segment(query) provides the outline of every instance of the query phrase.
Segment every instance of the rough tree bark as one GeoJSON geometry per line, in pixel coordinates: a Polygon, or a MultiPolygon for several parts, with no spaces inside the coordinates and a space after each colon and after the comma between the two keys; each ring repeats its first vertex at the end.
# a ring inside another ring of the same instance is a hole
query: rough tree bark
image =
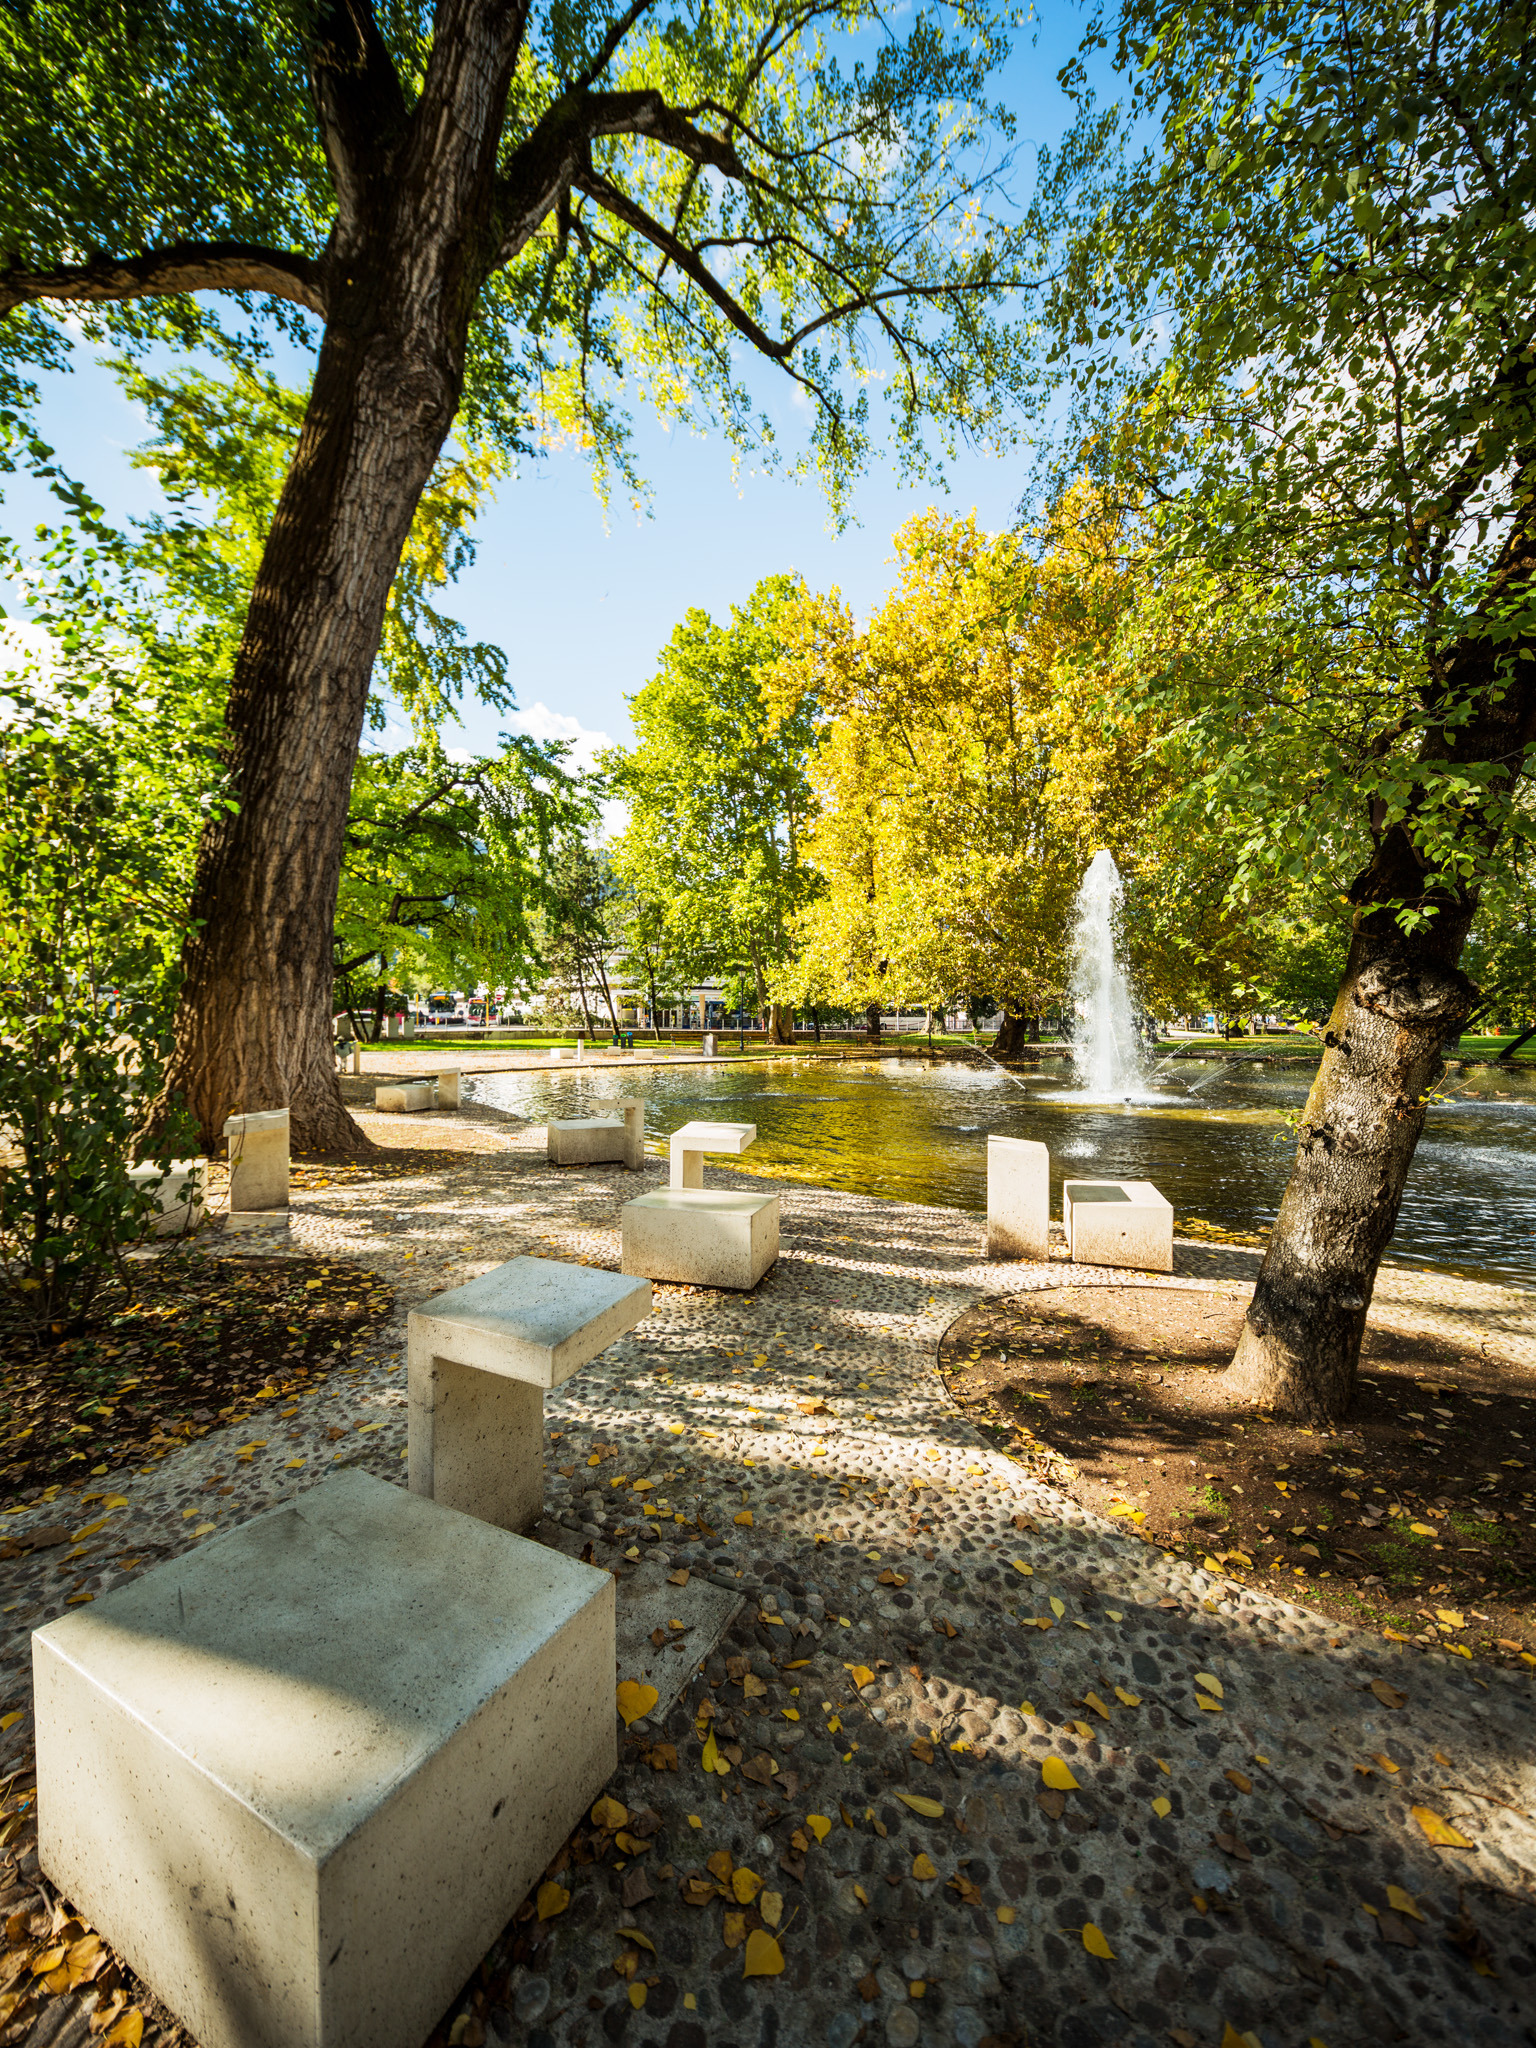
{"type": "Polygon", "coordinates": [[[771,1003],[768,1008],[768,1043],[789,1047],[794,1041],[794,1010],[791,1004],[771,1003]]]}
{"type": "MultiPolygon", "coordinates": [[[[1478,901],[1474,888],[1432,887],[1409,820],[1381,832],[1372,860],[1352,887],[1356,916],[1350,955],[1324,1041],[1324,1054],[1303,1114],[1296,1158],[1225,1386],[1231,1395],[1313,1423],[1335,1421],[1346,1412],[1354,1394],[1360,1346],[1379,1262],[1393,1232],[1430,1091],[1444,1072],[1442,1049],[1448,1032],[1468,1014],[1478,993],[1458,965],[1478,901]],[[1434,913],[1423,927],[1406,934],[1386,904],[1411,903],[1434,913]]],[[[1475,706],[1463,723],[1425,734],[1420,758],[1448,764],[1496,764],[1500,772],[1480,811],[1467,814],[1466,849],[1490,850],[1498,834],[1497,801],[1517,782],[1536,734],[1536,660],[1511,655],[1509,641],[1482,635],[1464,640],[1446,661],[1446,700],[1475,706]]],[[[1488,606],[1490,612],[1536,572],[1536,541],[1528,507],[1502,553],[1488,606]]]]}
{"type": "Polygon", "coordinates": [[[1016,1058],[1020,1056],[1027,1041],[1028,1020],[1021,1014],[1016,1014],[1005,1007],[1001,1022],[990,1049],[992,1056],[996,1058],[1016,1058]]]}

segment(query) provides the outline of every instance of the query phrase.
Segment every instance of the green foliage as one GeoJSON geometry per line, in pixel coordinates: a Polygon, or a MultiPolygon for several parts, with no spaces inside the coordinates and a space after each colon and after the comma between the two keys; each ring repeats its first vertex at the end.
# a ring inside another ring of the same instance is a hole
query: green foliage
{"type": "Polygon", "coordinates": [[[1370,9],[1123,0],[1110,34],[1128,87],[1127,130],[1150,125],[1154,144],[1119,174],[1064,268],[1054,308],[1058,355],[1075,363],[1079,400],[1074,429],[1060,445],[1062,481],[1085,460],[1144,514],[1156,597],[1133,621],[1131,657],[1176,735],[1169,757],[1183,786],[1186,828],[1220,817],[1244,822],[1233,888],[1240,901],[1273,879],[1334,882],[1355,872],[1397,823],[1407,824],[1422,880],[1387,903],[1408,927],[1432,913],[1435,890],[1478,892],[1532,825],[1513,793],[1510,759],[1469,755],[1456,739],[1480,706],[1517,687],[1532,652],[1531,523],[1536,443],[1536,158],[1529,145],[1536,105],[1532,0],[1391,0],[1370,9]]]}
{"type": "MultiPolygon", "coordinates": [[[[42,1344],[69,1334],[86,1318],[104,1281],[158,1208],[159,1175],[134,1184],[129,1169],[142,1156],[134,1134],[144,1101],[157,1080],[172,980],[168,969],[182,925],[177,846],[163,837],[154,799],[169,762],[150,764],[132,749],[154,735],[154,709],[114,720],[112,700],[121,678],[84,667],[78,645],[56,643],[45,671],[20,665],[0,686],[0,1064],[0,1290],[15,1318],[42,1344]]],[[[174,1118],[148,1158],[164,1169],[183,1134],[174,1118]]]]}
{"type": "Polygon", "coordinates": [[[396,755],[363,752],[356,763],[335,926],[336,965],[345,988],[372,981],[422,993],[444,986],[520,987],[533,971],[536,959],[536,913],[549,894],[544,876],[556,838],[591,819],[591,804],[561,765],[562,747],[516,737],[499,757],[455,761],[430,742],[396,755]]]}
{"type": "Polygon", "coordinates": [[[780,653],[784,619],[796,593],[791,578],[764,578],[724,627],[695,609],[674,632],[653,679],[629,701],[636,740],[631,750],[616,749],[603,763],[612,791],[629,805],[629,821],[612,849],[614,874],[664,936],[676,973],[690,979],[709,973],[738,976],[761,1009],[769,1000],[769,981],[792,955],[795,920],[818,886],[801,844],[812,801],[806,768],[817,715],[810,694],[789,715],[769,725],[763,698],[764,677],[780,653]]]}
{"type": "MultiPolygon", "coordinates": [[[[151,373],[121,356],[114,365],[124,392],[153,422],[154,436],[132,459],[155,474],[177,513],[145,520],[136,559],[157,584],[166,610],[166,652],[178,645],[182,668],[228,679],[270,522],[304,417],[305,396],[269,375],[237,366],[227,378],[192,370],[151,373]]],[[[439,462],[420,502],[390,596],[369,708],[370,725],[381,731],[391,699],[411,721],[421,744],[457,713],[466,691],[496,711],[509,711],[515,702],[500,646],[469,642],[463,626],[438,609],[436,596],[474,560],[473,523],[506,467],[496,450],[452,445],[439,462]]]]}
{"type": "MultiPolygon", "coordinates": [[[[463,407],[469,437],[513,457],[569,435],[633,489],[626,405],[641,398],[667,419],[712,415],[755,463],[778,460],[776,429],[742,382],[738,354],[752,350],[781,365],[813,400],[811,453],[837,501],[874,438],[871,393],[890,407],[881,438],[908,468],[923,467],[922,420],[937,422],[939,444],[980,431],[1007,442],[1036,396],[1020,334],[998,319],[999,302],[1043,272],[1040,223],[1020,218],[1010,195],[1012,117],[988,98],[989,78],[1008,53],[1012,12],[957,0],[914,16],[902,37],[870,0],[750,0],[726,10],[689,0],[643,0],[624,10],[597,0],[550,0],[517,16],[468,2],[441,15],[414,6],[232,5],[166,0],[131,10],[45,0],[0,20],[0,120],[10,144],[0,184],[0,289],[42,300],[59,268],[137,259],[142,271],[75,290],[87,331],[141,342],[162,335],[249,362],[270,319],[299,339],[323,300],[340,165],[343,210],[367,203],[356,163],[370,147],[382,180],[408,161],[417,116],[469,43],[481,50],[493,90],[503,47],[511,57],[491,218],[465,228],[466,289],[475,306],[463,407]],[[237,295],[221,314],[188,295],[225,277],[237,295]],[[102,294],[155,293],[103,311],[102,294]],[[170,245],[183,246],[179,267],[158,262],[170,245]]],[[[59,342],[55,315],[32,304],[0,334],[14,358],[44,360],[59,342]]]]}

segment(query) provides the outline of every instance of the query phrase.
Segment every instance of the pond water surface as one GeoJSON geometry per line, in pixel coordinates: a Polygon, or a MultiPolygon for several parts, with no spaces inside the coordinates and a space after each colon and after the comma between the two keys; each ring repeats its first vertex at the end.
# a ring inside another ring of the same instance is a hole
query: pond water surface
{"type": "MultiPolygon", "coordinates": [[[[1059,1214],[1061,1176],[1151,1179],[1173,1203],[1176,1216],[1248,1233],[1272,1224],[1295,1151],[1291,1126],[1311,1082],[1310,1068],[1179,1064],[1152,1095],[1127,1104],[1073,1100],[1069,1068],[1049,1060],[1027,1079],[979,1064],[874,1058],[855,1062],[805,1060],[575,1072],[485,1074],[465,1083],[465,1096],[541,1121],[550,1115],[580,1114],[593,1097],[629,1091],[645,1097],[647,1140],[656,1144],[692,1117],[754,1122],[759,1140],[734,1167],[875,1195],[984,1213],[986,1138],[992,1133],[1041,1140],[1051,1149],[1053,1214],[1059,1214]]],[[[1391,1255],[1399,1259],[1529,1284],[1536,1275],[1536,1080],[1480,1067],[1451,1075],[1431,1111],[1413,1163],[1391,1255]]]]}

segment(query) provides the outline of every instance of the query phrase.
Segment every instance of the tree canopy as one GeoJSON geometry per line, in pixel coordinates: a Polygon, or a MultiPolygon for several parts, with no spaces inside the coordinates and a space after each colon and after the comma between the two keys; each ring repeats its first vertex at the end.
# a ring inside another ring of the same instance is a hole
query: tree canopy
{"type": "Polygon", "coordinates": [[[213,345],[244,363],[272,330],[307,342],[314,322],[349,316],[349,241],[364,210],[426,166],[440,124],[475,70],[494,175],[465,230],[458,287],[476,314],[463,382],[461,424],[469,441],[513,457],[570,434],[635,485],[626,445],[629,404],[646,400],[671,419],[702,405],[757,462],[773,458],[778,436],[736,366],[741,344],[786,370],[814,401],[811,459],[839,496],[872,444],[871,393],[882,391],[891,409],[880,438],[905,464],[923,466],[922,424],[1011,436],[1029,394],[1020,335],[995,316],[1000,294],[1039,277],[1040,237],[1009,196],[1011,116],[988,96],[989,76],[1007,54],[1010,12],[960,0],[925,10],[899,38],[868,0],[758,0],[726,11],[676,0],[532,5],[233,5],[167,0],[126,12],[96,0],[47,0],[0,23],[0,113],[10,142],[0,188],[0,343],[16,366],[61,358],[63,307],[92,334],[213,345]]]}
{"type": "Polygon", "coordinates": [[[817,885],[801,845],[812,798],[805,768],[815,716],[814,698],[807,692],[789,714],[769,724],[762,687],[778,653],[796,590],[792,578],[765,578],[723,626],[698,609],[689,613],[662,652],[656,675],[630,701],[636,743],[604,762],[613,792],[629,804],[628,822],[613,846],[614,871],[639,902],[656,906],[672,952],[699,973],[742,971],[763,1010],[770,1004],[771,985],[792,954],[796,917],[817,885]]]}

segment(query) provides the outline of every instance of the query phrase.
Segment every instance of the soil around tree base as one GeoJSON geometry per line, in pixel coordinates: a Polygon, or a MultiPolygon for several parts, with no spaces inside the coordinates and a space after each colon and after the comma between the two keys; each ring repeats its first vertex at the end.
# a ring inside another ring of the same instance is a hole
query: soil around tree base
{"type": "Polygon", "coordinates": [[[1374,1314],[1363,1345],[1359,1387],[1349,1416],[1335,1430],[1312,1429],[1233,1401],[1223,1379],[1253,1290],[1232,1282],[1217,1289],[1077,1288],[986,1300],[952,1324],[940,1343],[939,1370],[954,1400],[994,1443],[1084,1506],[1112,1516],[1171,1554],[1383,1634],[1505,1664],[1536,1666],[1536,1393],[1526,1373],[1374,1314]]]}

